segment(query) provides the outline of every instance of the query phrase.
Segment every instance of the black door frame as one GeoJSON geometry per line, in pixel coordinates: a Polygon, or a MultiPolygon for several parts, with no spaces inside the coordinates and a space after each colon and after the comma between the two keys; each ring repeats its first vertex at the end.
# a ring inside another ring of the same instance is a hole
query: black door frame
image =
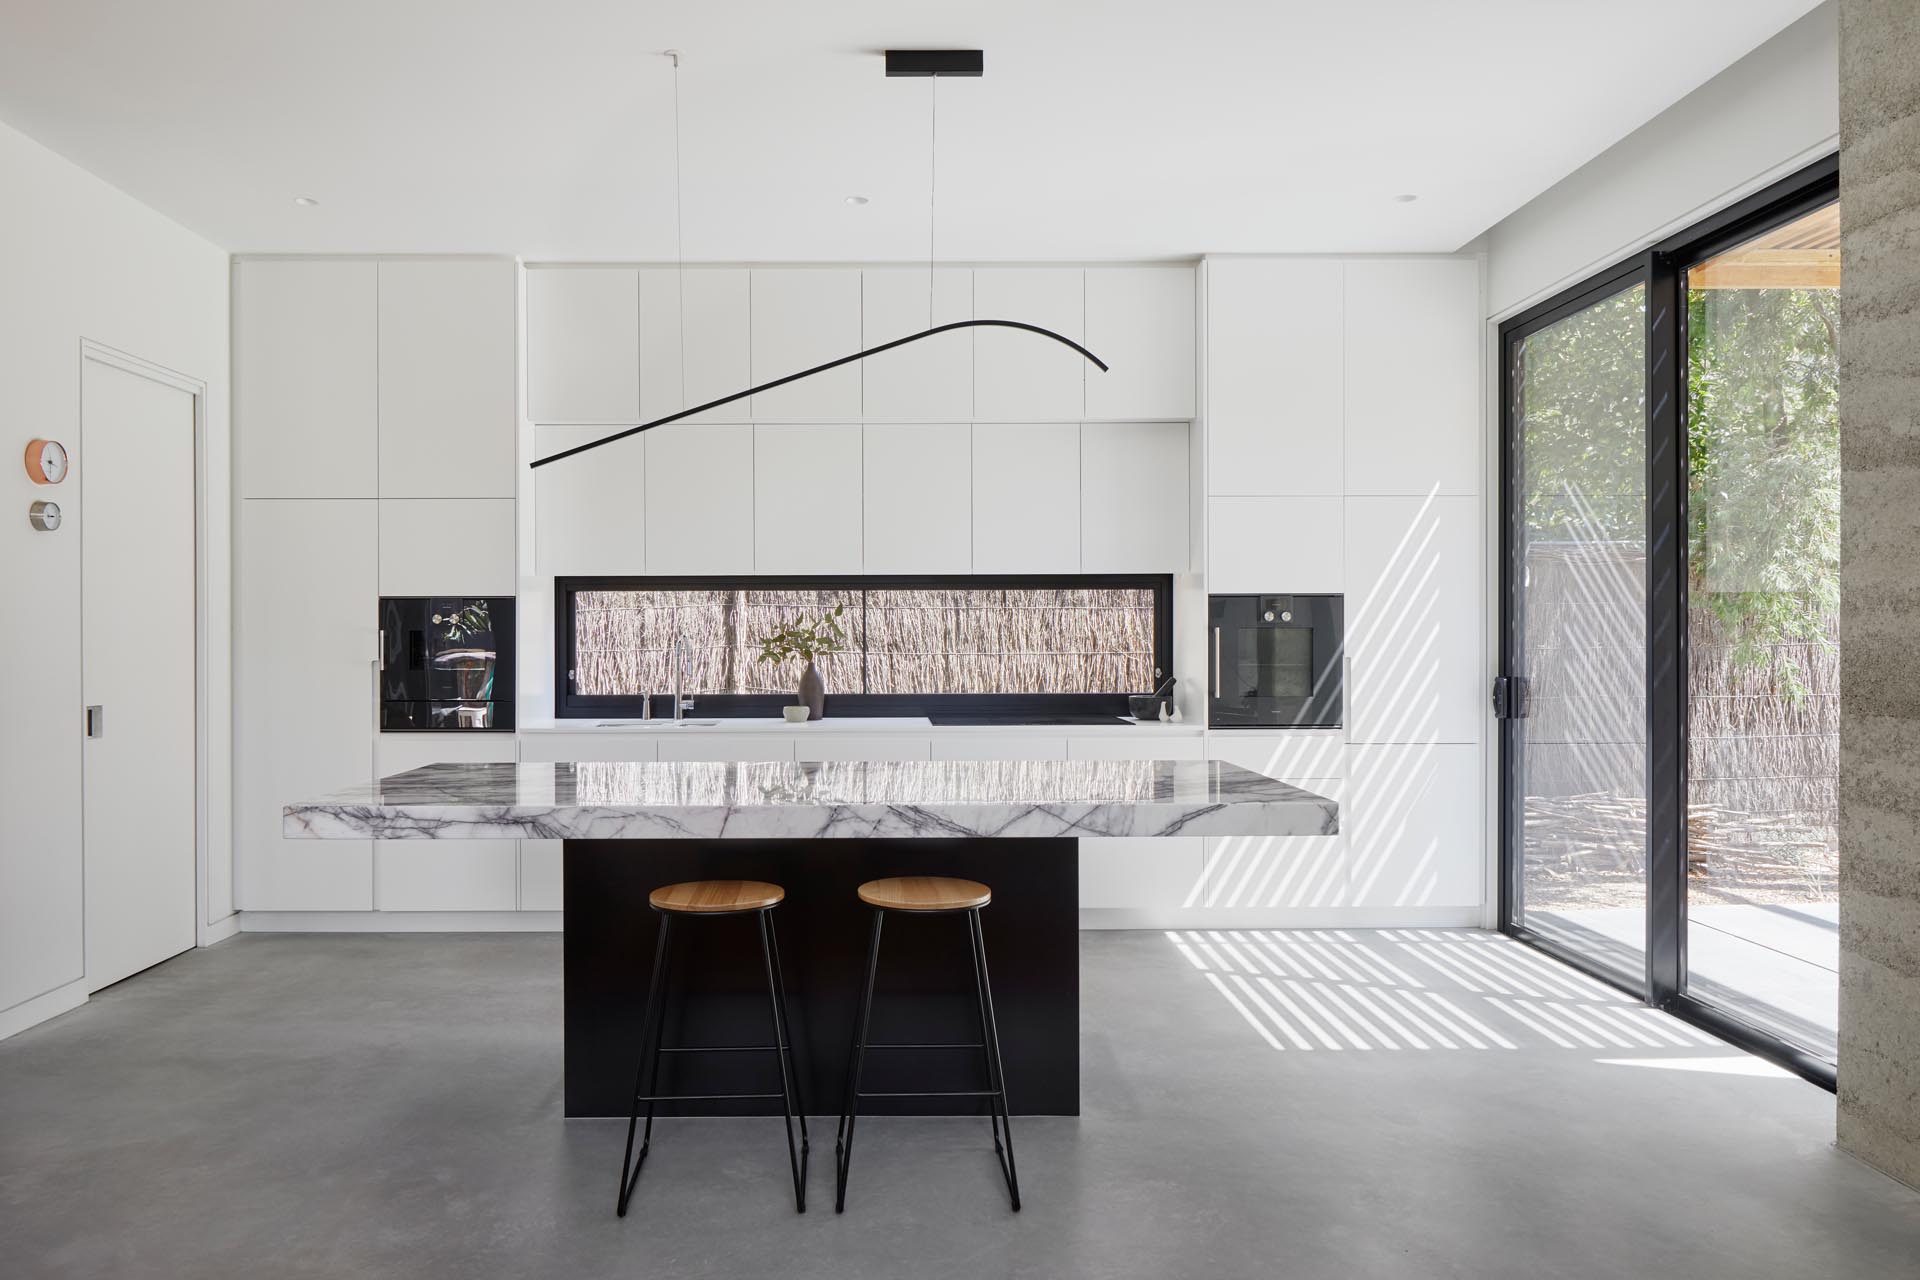
{"type": "Polygon", "coordinates": [[[1499,929],[1598,979],[1827,1088],[1835,1089],[1835,1066],[1721,1007],[1701,1001],[1687,991],[1686,833],[1687,759],[1687,352],[1685,272],[1692,266],[1760,233],[1831,203],[1839,196],[1838,157],[1828,156],[1504,322],[1499,326],[1500,612],[1498,659],[1503,714],[1499,732],[1499,929]],[[1523,643],[1523,614],[1515,606],[1523,568],[1515,469],[1513,378],[1517,345],[1526,337],[1636,283],[1646,288],[1647,647],[1646,678],[1648,828],[1645,972],[1636,984],[1522,923],[1524,811],[1516,772],[1523,742],[1524,694],[1509,695],[1523,643]]]}

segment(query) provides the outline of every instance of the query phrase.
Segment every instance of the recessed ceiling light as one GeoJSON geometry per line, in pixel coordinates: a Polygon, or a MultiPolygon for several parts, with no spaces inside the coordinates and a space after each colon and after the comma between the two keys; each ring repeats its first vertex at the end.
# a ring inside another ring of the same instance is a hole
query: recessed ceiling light
{"type": "Polygon", "coordinates": [[[862,195],[849,195],[845,197],[845,203],[852,206],[863,206],[869,203],[869,198],[862,195]]]}
{"type": "Polygon", "coordinates": [[[295,197],[293,202],[298,206],[303,207],[312,207],[317,206],[320,202],[315,198],[310,196],[302,195],[295,197]]]}
{"type": "Polygon", "coordinates": [[[1411,203],[1415,201],[1419,198],[1416,194],[1409,193],[1405,193],[1394,196],[1393,198],[1396,203],[1411,203]]]}

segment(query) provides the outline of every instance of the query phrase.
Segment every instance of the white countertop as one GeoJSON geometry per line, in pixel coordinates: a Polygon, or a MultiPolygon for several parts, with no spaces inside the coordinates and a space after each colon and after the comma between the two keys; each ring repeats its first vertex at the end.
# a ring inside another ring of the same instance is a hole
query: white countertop
{"type": "Polygon", "coordinates": [[[432,764],[314,800],[284,806],[284,835],[312,839],[847,839],[973,837],[1123,837],[1332,835],[1338,832],[1338,805],[1330,799],[1225,762],[1195,760],[916,760],[807,763],[607,762],[432,764]]]}
{"type": "Polygon", "coordinates": [[[965,734],[1067,737],[1084,737],[1117,735],[1131,737],[1199,737],[1205,730],[1199,723],[1123,722],[1079,724],[935,725],[926,717],[872,717],[844,716],[794,724],[772,718],[710,718],[693,714],[681,726],[664,717],[652,721],[575,719],[520,724],[517,731],[524,734],[619,733],[696,733],[733,734],[774,733],[798,735],[872,734],[877,735],[930,735],[965,734]]]}

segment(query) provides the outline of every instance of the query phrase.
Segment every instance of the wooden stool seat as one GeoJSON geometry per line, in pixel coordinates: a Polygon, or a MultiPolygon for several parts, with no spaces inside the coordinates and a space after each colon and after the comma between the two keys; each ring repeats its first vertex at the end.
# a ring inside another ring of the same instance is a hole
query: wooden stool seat
{"type": "Polygon", "coordinates": [[[909,912],[940,912],[978,909],[991,903],[991,892],[987,885],[972,880],[946,877],[907,876],[882,879],[865,883],[857,890],[860,900],[870,906],[886,910],[909,912]]]}
{"type": "Polygon", "coordinates": [[[657,911],[681,914],[727,914],[768,909],[784,901],[784,888],[767,882],[744,880],[707,880],[671,884],[654,889],[649,896],[650,905],[657,911]]]}

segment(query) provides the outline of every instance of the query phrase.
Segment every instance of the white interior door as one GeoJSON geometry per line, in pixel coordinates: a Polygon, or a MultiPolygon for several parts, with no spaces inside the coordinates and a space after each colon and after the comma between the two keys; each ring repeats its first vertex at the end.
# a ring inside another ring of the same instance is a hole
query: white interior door
{"type": "Polygon", "coordinates": [[[195,435],[193,396],[186,391],[87,358],[83,363],[81,450],[76,471],[82,494],[83,685],[90,716],[84,755],[85,974],[94,991],[195,946],[196,836],[195,435]]]}

